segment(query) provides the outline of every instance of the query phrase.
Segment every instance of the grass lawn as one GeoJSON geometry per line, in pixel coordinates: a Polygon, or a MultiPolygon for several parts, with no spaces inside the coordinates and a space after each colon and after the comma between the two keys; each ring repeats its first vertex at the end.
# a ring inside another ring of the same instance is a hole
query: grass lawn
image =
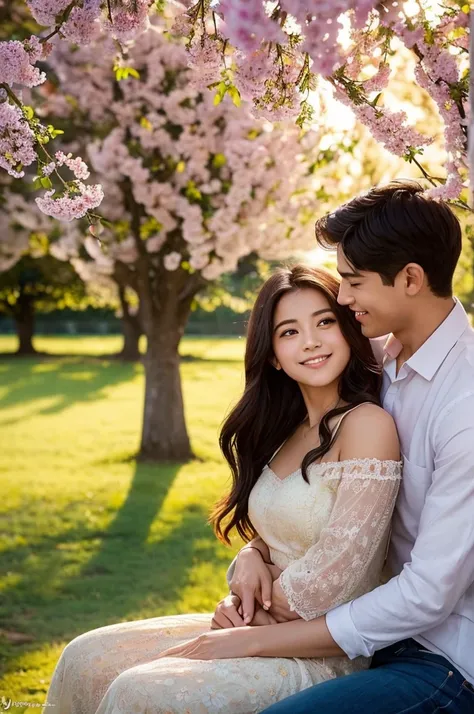
{"type": "MultiPolygon", "coordinates": [[[[115,337],[38,338],[36,348],[59,356],[44,358],[0,357],[0,534],[0,655],[2,662],[0,696],[23,702],[43,702],[52,672],[63,645],[81,632],[115,622],[176,613],[210,611],[225,591],[225,570],[233,553],[218,543],[206,521],[208,509],[225,488],[229,477],[216,445],[219,423],[242,388],[243,339],[186,338],[180,352],[198,359],[183,361],[182,370],[187,420],[194,450],[200,459],[189,463],[154,466],[137,465],[133,459],[139,443],[143,395],[143,366],[126,364],[94,356],[117,352],[121,340],[115,337]],[[26,642],[11,642],[16,633],[25,636],[26,642]]],[[[0,337],[0,354],[15,350],[14,337],[0,337]]],[[[12,713],[31,711],[31,707],[11,707],[12,713]]]]}

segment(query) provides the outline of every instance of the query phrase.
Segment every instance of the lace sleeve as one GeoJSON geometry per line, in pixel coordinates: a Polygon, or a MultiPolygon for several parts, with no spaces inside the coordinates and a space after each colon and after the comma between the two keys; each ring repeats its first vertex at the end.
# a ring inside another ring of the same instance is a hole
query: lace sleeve
{"type": "Polygon", "coordinates": [[[326,470],[322,476],[330,484],[339,482],[335,503],[328,522],[321,532],[318,542],[307,551],[304,556],[292,563],[284,570],[279,579],[291,609],[295,611],[305,620],[315,619],[329,610],[361,593],[363,586],[368,582],[374,569],[381,570],[390,528],[390,523],[401,477],[401,463],[394,461],[382,461],[375,459],[360,459],[343,462],[336,468],[326,470]]]}

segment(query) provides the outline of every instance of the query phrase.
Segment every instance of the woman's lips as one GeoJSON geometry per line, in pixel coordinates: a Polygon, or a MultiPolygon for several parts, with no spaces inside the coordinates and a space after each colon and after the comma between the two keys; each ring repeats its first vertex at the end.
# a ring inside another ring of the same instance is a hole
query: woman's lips
{"type": "Polygon", "coordinates": [[[320,357],[310,359],[306,361],[301,365],[312,369],[317,369],[323,367],[327,362],[331,355],[326,355],[320,357]]]}

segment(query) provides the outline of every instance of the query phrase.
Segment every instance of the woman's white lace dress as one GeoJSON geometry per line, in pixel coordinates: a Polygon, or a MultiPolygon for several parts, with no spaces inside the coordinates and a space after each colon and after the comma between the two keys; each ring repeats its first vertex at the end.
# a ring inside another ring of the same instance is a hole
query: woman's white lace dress
{"type": "MultiPolygon", "coordinates": [[[[81,635],[66,646],[56,667],[48,694],[46,713],[57,714],[247,714],[259,712],[271,704],[316,683],[366,667],[369,661],[361,658],[351,661],[344,657],[320,659],[276,658],[242,658],[206,661],[175,658],[154,659],[160,652],[209,630],[211,614],[155,618],[103,627],[81,635]]],[[[317,617],[333,607],[373,588],[378,584],[384,559],[391,518],[401,476],[400,462],[365,459],[311,465],[308,485],[299,470],[280,480],[267,465],[250,495],[249,512],[253,524],[270,549],[272,561],[283,570],[279,580],[291,606],[305,620],[317,617]]]]}

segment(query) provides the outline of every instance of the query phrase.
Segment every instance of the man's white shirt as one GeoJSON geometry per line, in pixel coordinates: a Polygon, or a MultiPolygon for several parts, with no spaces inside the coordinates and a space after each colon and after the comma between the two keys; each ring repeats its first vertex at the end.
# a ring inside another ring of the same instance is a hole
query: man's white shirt
{"type": "Polygon", "coordinates": [[[327,625],[334,639],[351,659],[360,655],[371,656],[377,650],[401,640],[412,637],[426,648],[447,658],[474,685],[474,334],[461,303],[457,301],[446,319],[396,374],[396,357],[402,346],[393,338],[387,343],[384,367],[383,406],[394,417],[398,430],[404,464],[402,481],[393,519],[388,561],[389,568],[394,577],[385,584],[349,603],[344,604],[326,613],[327,625]]]}

